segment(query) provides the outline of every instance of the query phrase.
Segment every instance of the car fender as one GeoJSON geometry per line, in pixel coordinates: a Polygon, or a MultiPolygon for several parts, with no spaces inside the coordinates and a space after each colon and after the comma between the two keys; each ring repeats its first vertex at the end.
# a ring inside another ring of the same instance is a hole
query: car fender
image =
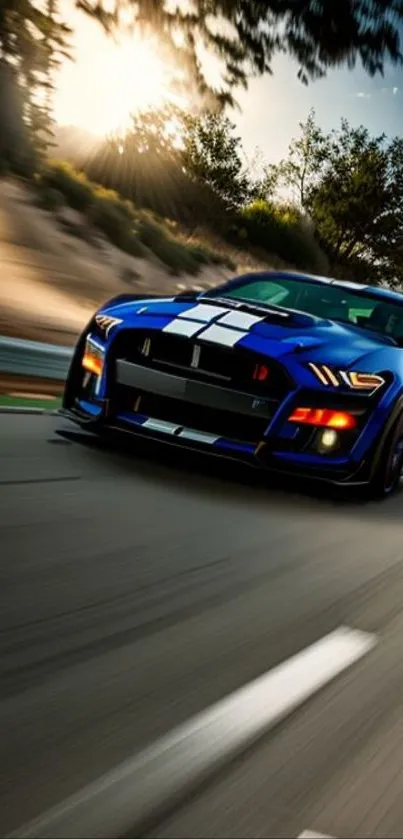
{"type": "Polygon", "coordinates": [[[372,461],[370,472],[370,480],[372,478],[378,468],[384,445],[394,425],[398,418],[403,412],[403,392],[397,399],[381,434],[377,442],[376,447],[372,461]]]}

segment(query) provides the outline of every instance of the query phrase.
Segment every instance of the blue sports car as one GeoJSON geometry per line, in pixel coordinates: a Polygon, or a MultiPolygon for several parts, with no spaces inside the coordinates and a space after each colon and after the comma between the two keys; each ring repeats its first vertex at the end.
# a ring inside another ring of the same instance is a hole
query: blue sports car
{"type": "Polygon", "coordinates": [[[102,306],[85,329],[76,346],[65,389],[62,413],[97,433],[112,429],[160,439],[178,446],[195,448],[231,458],[244,459],[263,468],[344,485],[368,487],[372,495],[387,496],[397,489],[403,467],[403,295],[388,290],[321,277],[285,272],[260,272],[244,275],[204,293],[183,293],[175,297],[121,295],[102,306]]]}

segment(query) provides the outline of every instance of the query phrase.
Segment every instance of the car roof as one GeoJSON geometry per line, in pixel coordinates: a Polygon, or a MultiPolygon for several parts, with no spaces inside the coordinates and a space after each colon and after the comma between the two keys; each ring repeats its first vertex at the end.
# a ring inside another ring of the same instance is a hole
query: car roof
{"type": "Polygon", "coordinates": [[[376,286],[372,286],[345,280],[324,276],[295,272],[270,270],[272,271],[263,271],[251,272],[234,279],[239,280],[248,280],[252,281],[259,278],[264,279],[269,279],[273,278],[282,279],[294,279],[302,281],[314,281],[320,283],[335,285],[343,289],[349,289],[353,291],[365,293],[366,292],[384,301],[394,302],[403,305],[403,293],[398,292],[376,286]]]}

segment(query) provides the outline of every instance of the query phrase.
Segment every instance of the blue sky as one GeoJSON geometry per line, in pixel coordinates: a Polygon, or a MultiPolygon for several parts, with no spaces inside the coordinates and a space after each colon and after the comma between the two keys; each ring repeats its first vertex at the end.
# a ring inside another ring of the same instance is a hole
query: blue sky
{"type": "Polygon", "coordinates": [[[299,134],[298,123],[305,120],[311,107],[315,107],[318,124],[326,130],[339,126],[341,117],[346,117],[353,126],[363,124],[374,134],[385,132],[389,136],[403,135],[403,69],[387,67],[384,77],[378,76],[371,78],[359,67],[352,71],[341,69],[330,71],[325,79],[313,82],[307,87],[297,80],[297,66],[288,56],[280,56],[273,63],[273,75],[251,80],[248,91],[242,91],[238,97],[241,113],[233,112],[232,117],[238,128],[247,153],[251,154],[256,146],[260,147],[269,162],[275,162],[282,158],[291,139],[299,134]]]}

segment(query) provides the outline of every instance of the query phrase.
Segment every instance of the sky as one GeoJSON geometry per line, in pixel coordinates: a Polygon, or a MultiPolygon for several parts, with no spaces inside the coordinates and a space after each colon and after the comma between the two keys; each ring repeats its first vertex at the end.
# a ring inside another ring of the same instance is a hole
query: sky
{"type": "MultiPolygon", "coordinates": [[[[230,114],[242,139],[246,154],[251,156],[258,146],[268,162],[276,162],[284,157],[290,140],[299,134],[299,123],[305,120],[310,109],[314,106],[318,123],[325,131],[337,127],[342,117],[346,117],[352,125],[364,124],[372,134],[403,135],[403,70],[387,66],[384,77],[378,76],[371,79],[359,66],[353,71],[342,69],[330,71],[325,79],[313,82],[306,87],[297,78],[297,64],[287,56],[280,55],[273,62],[273,75],[250,80],[248,91],[238,90],[239,110],[230,114]]],[[[169,81],[164,67],[147,44],[133,48],[131,43],[116,45],[104,35],[99,25],[73,9],[73,0],[62,0],[62,16],[67,17],[75,29],[74,42],[75,61],[65,63],[59,73],[55,103],[55,118],[61,124],[70,125],[74,124],[100,135],[122,124],[135,105],[157,104],[169,81]]]]}
{"type": "Polygon", "coordinates": [[[341,118],[345,117],[353,125],[365,125],[372,134],[403,135],[403,69],[387,67],[384,77],[378,76],[372,79],[359,67],[352,71],[341,69],[330,71],[325,79],[312,82],[306,87],[297,78],[297,64],[287,56],[280,56],[273,62],[273,75],[251,80],[248,91],[242,91],[238,99],[241,112],[234,115],[234,120],[242,137],[246,151],[250,154],[256,146],[260,147],[271,162],[276,162],[282,158],[291,139],[299,134],[299,122],[305,121],[310,109],[315,107],[317,123],[326,131],[339,126],[341,118]]]}

